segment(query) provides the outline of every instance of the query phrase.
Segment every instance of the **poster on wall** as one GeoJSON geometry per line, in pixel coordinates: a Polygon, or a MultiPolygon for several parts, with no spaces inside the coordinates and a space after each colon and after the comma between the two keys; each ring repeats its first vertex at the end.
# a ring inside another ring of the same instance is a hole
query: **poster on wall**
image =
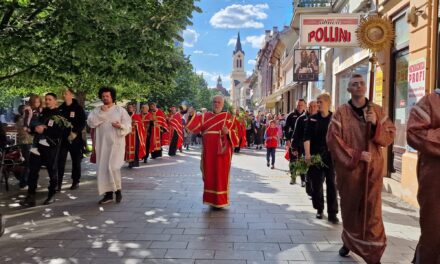
{"type": "Polygon", "coordinates": [[[376,69],[375,84],[375,88],[373,102],[378,105],[382,106],[383,88],[383,72],[379,65],[376,69]]]}
{"type": "MultiPolygon", "coordinates": [[[[416,60],[409,62],[408,69],[408,87],[407,110],[408,115],[412,107],[425,95],[426,75],[426,58],[421,58],[416,60]]],[[[407,145],[407,150],[412,152],[416,152],[416,150],[407,145]]]]}
{"type": "Polygon", "coordinates": [[[320,63],[319,59],[319,55],[320,49],[294,49],[294,73],[293,80],[298,82],[319,81],[319,67],[320,63]]]}

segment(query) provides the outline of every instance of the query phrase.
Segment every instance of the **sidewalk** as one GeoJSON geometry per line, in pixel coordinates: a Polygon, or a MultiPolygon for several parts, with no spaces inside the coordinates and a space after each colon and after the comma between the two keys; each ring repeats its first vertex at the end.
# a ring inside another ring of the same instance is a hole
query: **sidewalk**
{"type": "MultiPolygon", "coordinates": [[[[16,199],[26,191],[18,191],[14,185],[9,193],[4,193],[4,186],[0,191],[0,211],[7,216],[6,234],[0,239],[0,263],[154,263],[194,263],[198,264],[213,263],[235,264],[280,263],[365,263],[352,253],[350,258],[339,258],[337,251],[341,245],[340,237],[342,225],[333,225],[325,220],[315,219],[315,212],[303,188],[298,185],[288,185],[287,164],[280,149],[277,153],[276,170],[266,168],[265,151],[246,150],[242,153],[233,157],[233,167],[231,173],[230,194],[231,206],[227,210],[213,211],[201,203],[202,181],[199,167],[200,151],[196,149],[173,158],[167,157],[149,162],[147,166],[131,170],[123,168],[123,200],[121,204],[98,205],[94,165],[85,162],[83,179],[79,190],[69,191],[70,176],[65,177],[64,189],[54,205],[25,209],[20,208],[16,199]]],[[[381,263],[410,263],[420,234],[417,211],[389,194],[383,193],[383,209],[388,245],[381,263]]],[[[38,203],[42,203],[46,195],[47,180],[42,177],[38,203]]]]}

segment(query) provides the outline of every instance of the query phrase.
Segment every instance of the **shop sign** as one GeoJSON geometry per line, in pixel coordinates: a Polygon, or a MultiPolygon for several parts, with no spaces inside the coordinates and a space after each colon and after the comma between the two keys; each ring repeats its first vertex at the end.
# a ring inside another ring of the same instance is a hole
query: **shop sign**
{"type": "Polygon", "coordinates": [[[300,47],[315,46],[338,47],[358,47],[359,45],[356,35],[356,31],[360,22],[360,14],[331,14],[327,15],[301,15],[300,30],[300,47]]]}
{"type": "Polygon", "coordinates": [[[382,106],[383,88],[383,72],[379,65],[376,69],[375,84],[375,92],[373,102],[378,105],[382,106]]]}
{"type": "Polygon", "coordinates": [[[294,49],[294,73],[293,80],[297,82],[307,82],[311,81],[313,82],[319,80],[319,67],[320,63],[319,59],[319,55],[320,49],[294,49]]]}
{"type": "Polygon", "coordinates": [[[408,104],[408,112],[425,94],[425,89],[426,81],[425,77],[426,73],[426,58],[422,58],[415,61],[410,62],[408,68],[408,100],[407,98],[408,104]]]}
{"type": "MultiPolygon", "coordinates": [[[[407,113],[409,114],[412,107],[425,95],[426,81],[426,58],[421,58],[414,61],[410,61],[408,67],[408,86],[407,113]]],[[[415,152],[415,150],[408,146],[407,147],[408,151],[415,152]]]]}

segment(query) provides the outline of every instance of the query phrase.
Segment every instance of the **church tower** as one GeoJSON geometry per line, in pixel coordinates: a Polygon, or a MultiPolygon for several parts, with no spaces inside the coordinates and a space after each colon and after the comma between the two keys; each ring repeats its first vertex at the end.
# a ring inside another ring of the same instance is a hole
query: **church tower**
{"type": "Polygon", "coordinates": [[[245,64],[245,53],[242,48],[240,37],[240,33],[238,33],[237,41],[236,44],[235,49],[233,52],[232,60],[233,64],[232,71],[230,76],[231,82],[231,90],[230,88],[231,96],[231,101],[234,106],[239,106],[240,100],[240,88],[244,83],[246,79],[246,74],[244,66],[245,64]]]}

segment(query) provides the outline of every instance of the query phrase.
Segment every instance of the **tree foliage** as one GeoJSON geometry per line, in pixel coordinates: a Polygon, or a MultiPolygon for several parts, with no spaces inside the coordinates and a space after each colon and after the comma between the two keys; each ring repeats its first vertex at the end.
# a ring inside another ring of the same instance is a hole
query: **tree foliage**
{"type": "Polygon", "coordinates": [[[176,41],[182,41],[181,33],[191,22],[192,12],[202,12],[195,4],[195,0],[73,0],[2,0],[0,6],[0,89],[16,91],[22,89],[30,91],[35,87],[45,86],[49,89],[62,86],[74,88],[84,96],[89,95],[95,96],[97,88],[102,85],[112,85],[118,88],[123,96],[136,99],[136,97],[153,95],[160,99],[170,100],[175,92],[184,93],[175,89],[181,81],[187,86],[188,82],[180,79],[179,71],[187,71],[190,66],[189,60],[184,58],[182,50],[174,45],[176,41]]]}

